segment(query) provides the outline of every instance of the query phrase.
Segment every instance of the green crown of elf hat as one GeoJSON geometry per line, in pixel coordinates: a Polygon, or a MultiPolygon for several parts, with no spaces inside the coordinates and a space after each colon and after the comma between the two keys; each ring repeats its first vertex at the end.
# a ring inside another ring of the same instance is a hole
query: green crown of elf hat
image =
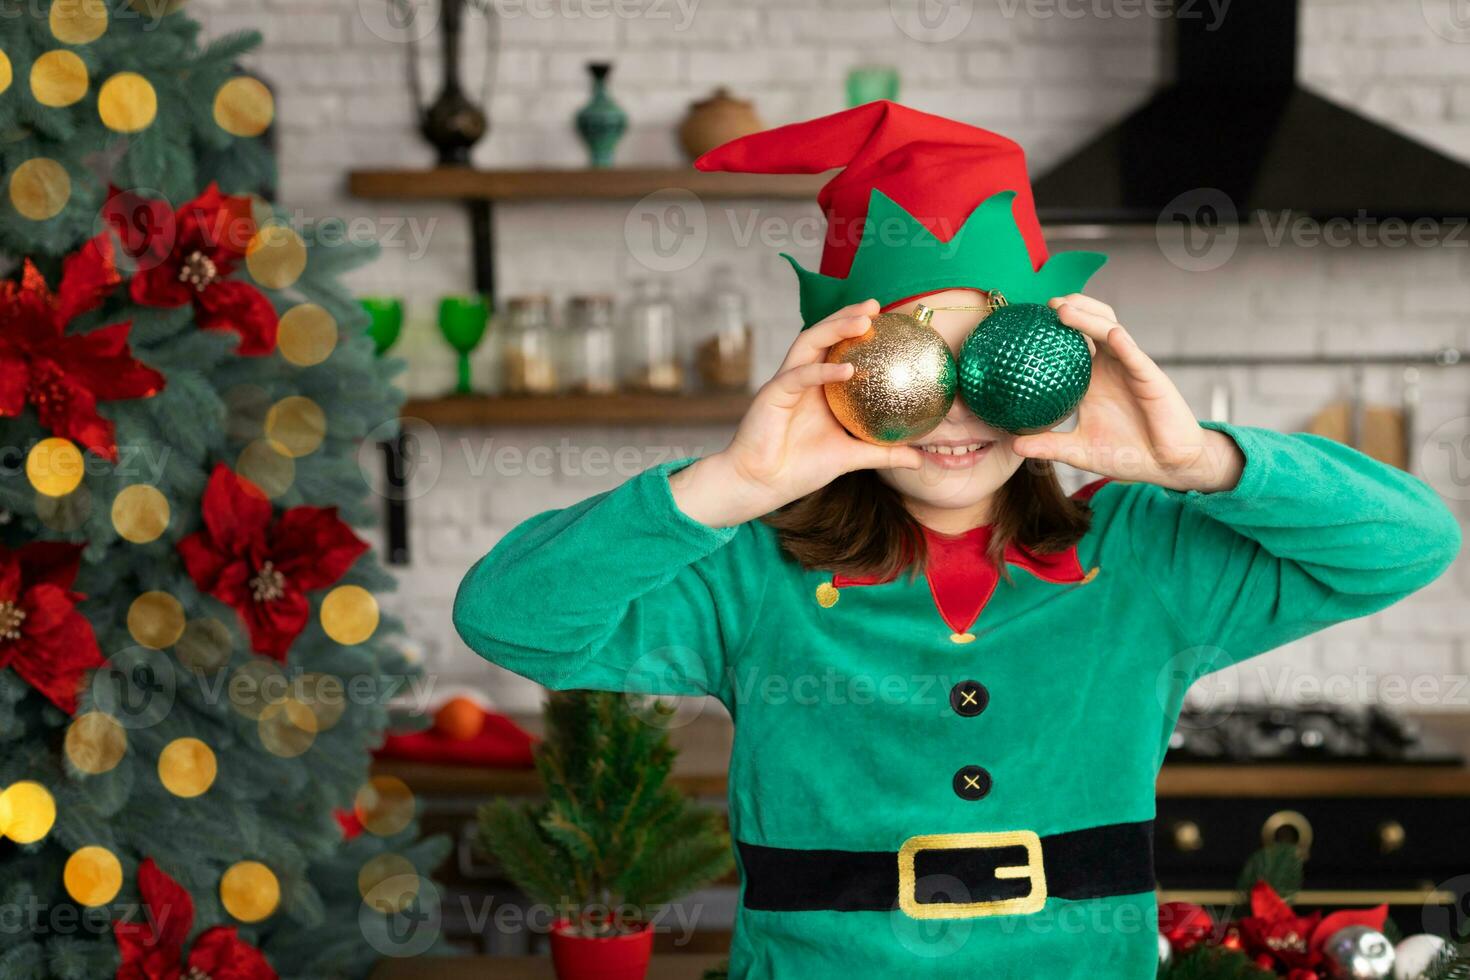
{"type": "Polygon", "coordinates": [[[1079,291],[1107,258],[1098,252],[1070,251],[1048,258],[1020,145],[993,132],[882,100],[823,117],[735,139],[701,156],[694,165],[700,170],[764,173],[817,173],[843,167],[817,194],[828,223],[819,273],[809,271],[783,252],[798,276],[803,329],[843,307],[875,297],[884,310],[912,298],[952,287],[1001,292],[1010,303],[1044,303],[1056,296],[1079,291]]]}

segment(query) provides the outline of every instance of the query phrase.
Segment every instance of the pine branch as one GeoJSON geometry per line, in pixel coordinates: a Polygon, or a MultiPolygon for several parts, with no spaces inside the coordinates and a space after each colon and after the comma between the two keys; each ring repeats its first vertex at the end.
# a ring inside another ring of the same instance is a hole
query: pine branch
{"type": "Polygon", "coordinates": [[[1284,844],[1273,844],[1253,854],[1248,860],[1238,881],[1237,888],[1243,895],[1247,895],[1256,883],[1263,880],[1272,887],[1283,900],[1290,902],[1301,889],[1304,881],[1303,863],[1294,845],[1284,844]]]}
{"type": "Polygon", "coordinates": [[[1276,974],[1261,968],[1241,952],[1216,946],[1199,945],[1190,951],[1179,955],[1167,966],[1159,968],[1159,980],[1277,980],[1276,974]]]}

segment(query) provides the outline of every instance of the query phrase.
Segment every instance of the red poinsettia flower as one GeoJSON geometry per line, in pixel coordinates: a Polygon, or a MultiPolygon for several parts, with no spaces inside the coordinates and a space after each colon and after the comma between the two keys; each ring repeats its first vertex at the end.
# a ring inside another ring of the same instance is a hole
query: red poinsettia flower
{"type": "Polygon", "coordinates": [[[1320,943],[1314,948],[1311,940],[1322,918],[1320,911],[1308,916],[1300,916],[1274,890],[1268,883],[1263,880],[1257,882],[1250,893],[1252,915],[1240,918],[1239,927],[1246,950],[1257,957],[1268,956],[1287,970],[1309,970],[1321,961],[1320,943]]]}
{"type": "Polygon", "coordinates": [[[212,927],[199,935],[185,960],[183,948],[193,925],[195,911],[191,896],[149,857],[139,865],[138,883],[145,910],[139,921],[115,921],[114,934],[123,961],[116,975],[117,980],[274,980],[277,975],[261,952],[238,937],[235,927],[212,927]]]}
{"type": "Polygon", "coordinates": [[[70,590],[79,568],[82,545],[56,542],[32,542],[13,552],[0,544],[0,669],[9,668],[67,714],[76,714],[78,692],[86,672],[104,663],[90,623],[75,607],[84,596],[70,590]]]}
{"type": "Polygon", "coordinates": [[[1158,909],[1159,933],[1167,939],[1174,950],[1182,953],[1211,938],[1217,929],[1211,913],[1197,904],[1182,902],[1168,902],[1160,905],[1158,909]]]}
{"type": "Polygon", "coordinates": [[[98,236],[64,261],[62,278],[55,296],[31,261],[25,261],[20,282],[6,281],[0,285],[0,417],[20,415],[27,403],[34,406],[41,424],[57,436],[68,438],[115,463],[117,458],[113,423],[97,414],[98,401],[151,397],[164,388],[164,376],[133,358],[127,340],[131,324],[122,322],[80,334],[66,334],[67,325],[78,315],[96,308],[120,280],[113,262],[112,246],[106,236],[98,236]]]}
{"type": "Polygon", "coordinates": [[[336,508],[294,507],[273,520],[273,508],[264,492],[219,463],[211,475],[201,506],[205,528],[179,542],[177,547],[194,582],[201,589],[235,608],[247,625],[254,650],[283,661],[291,644],[310,618],[307,591],[324,588],[336,582],[368,547],[337,515],[336,508]]]}
{"type": "Polygon", "coordinates": [[[199,325],[205,329],[230,330],[240,335],[239,355],[269,355],[276,347],[278,317],[269,299],[253,284],[232,278],[257,230],[249,197],[223,195],[213,182],[201,195],[171,213],[166,203],[132,194],[114,192],[104,212],[131,256],[139,263],[130,285],[132,299],[141,306],[178,307],[193,303],[199,325]]]}

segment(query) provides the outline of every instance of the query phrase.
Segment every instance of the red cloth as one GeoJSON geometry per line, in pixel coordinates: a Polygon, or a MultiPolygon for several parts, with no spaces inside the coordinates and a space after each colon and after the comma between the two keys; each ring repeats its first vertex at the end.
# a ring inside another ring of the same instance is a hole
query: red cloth
{"type": "Polygon", "coordinates": [[[1013,213],[1035,268],[1039,269],[1048,258],[1027,173],[1023,149],[1013,141],[999,134],[885,101],[877,101],[834,114],[757,133],[727,143],[701,156],[694,165],[700,170],[766,173],[819,173],[837,167],[845,168],[825,185],[817,196],[828,222],[820,273],[846,279],[863,235],[871,190],[881,190],[942,241],[951,240],[977,206],[1000,191],[1014,191],[1013,213]]]}
{"type": "Polygon", "coordinates": [[[452,739],[431,728],[416,733],[388,736],[384,744],[375,754],[378,758],[508,769],[527,769],[532,767],[532,750],[536,740],[511,719],[498,713],[486,712],[483,725],[478,735],[470,739],[452,739]]]}

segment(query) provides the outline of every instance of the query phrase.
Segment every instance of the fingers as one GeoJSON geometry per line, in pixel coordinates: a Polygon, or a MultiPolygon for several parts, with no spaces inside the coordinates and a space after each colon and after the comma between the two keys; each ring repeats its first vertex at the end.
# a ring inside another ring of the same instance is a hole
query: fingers
{"type": "Polygon", "coordinates": [[[784,370],[777,374],[766,387],[774,404],[786,407],[794,406],[807,389],[831,383],[844,381],[851,377],[855,367],[850,364],[831,364],[819,361],[784,370]]]}
{"type": "Polygon", "coordinates": [[[852,470],[867,469],[919,469],[923,463],[921,451],[911,446],[899,446],[885,447],[854,440],[858,448],[853,453],[852,470]]]}
{"type": "Polygon", "coordinates": [[[782,371],[820,361],[825,357],[828,349],[841,340],[862,335],[870,328],[872,319],[879,312],[876,299],[842,308],[825,319],[801,332],[790,348],[782,366],[782,371]]]}
{"type": "Polygon", "coordinates": [[[1083,448],[1075,431],[1059,432],[1052,431],[1013,437],[1012,449],[1016,454],[1025,458],[1069,462],[1080,459],[1083,448]]]}
{"type": "Polygon", "coordinates": [[[1117,315],[1111,306],[1083,293],[1073,293],[1064,296],[1053,298],[1047,304],[1055,310],[1064,304],[1068,304],[1118,323],[1117,315]]]}

